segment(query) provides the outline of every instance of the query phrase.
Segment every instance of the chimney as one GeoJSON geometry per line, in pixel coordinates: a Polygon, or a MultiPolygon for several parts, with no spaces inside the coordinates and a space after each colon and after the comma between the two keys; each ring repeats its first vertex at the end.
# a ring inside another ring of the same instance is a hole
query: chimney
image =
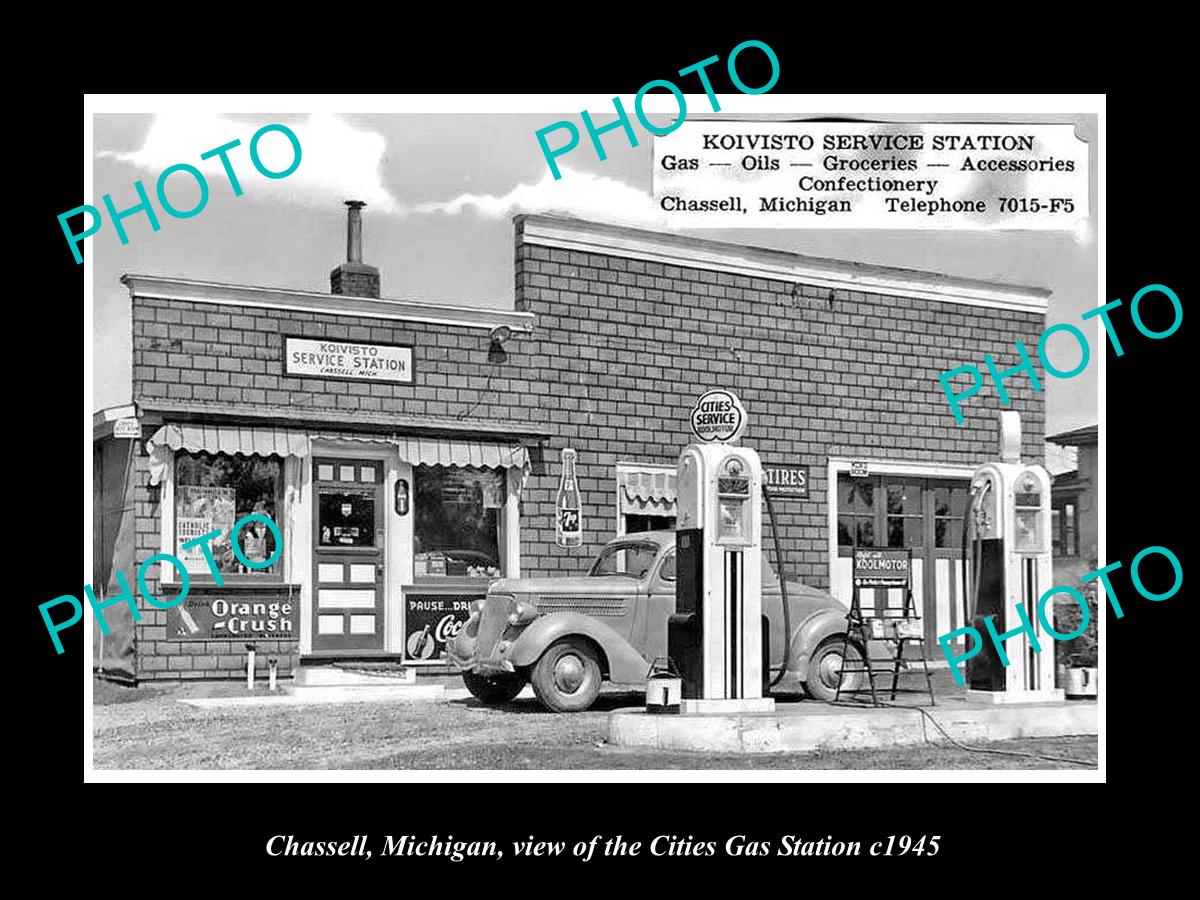
{"type": "Polygon", "coordinates": [[[362,263],[362,232],[361,209],[366,205],[364,201],[350,200],[344,202],[348,209],[347,236],[347,261],[332,271],[330,275],[331,293],[336,294],[379,298],[380,294],[380,278],[379,269],[362,263]]]}

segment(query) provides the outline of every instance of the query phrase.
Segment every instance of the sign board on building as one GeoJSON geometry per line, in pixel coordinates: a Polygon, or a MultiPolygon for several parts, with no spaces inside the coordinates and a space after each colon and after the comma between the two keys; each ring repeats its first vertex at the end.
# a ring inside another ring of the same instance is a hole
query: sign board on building
{"type": "Polygon", "coordinates": [[[808,467],[801,465],[779,464],[762,462],[762,473],[763,485],[773,497],[793,497],[804,498],[808,497],[808,467]]]}
{"type": "Polygon", "coordinates": [[[141,427],[138,418],[123,418],[115,421],[113,427],[113,437],[119,439],[137,439],[141,437],[141,427]]]}
{"type": "Polygon", "coordinates": [[[911,554],[909,549],[869,549],[855,548],[853,556],[853,583],[855,587],[886,587],[886,588],[910,586],[911,554]]]}
{"type": "Polygon", "coordinates": [[[405,652],[407,662],[418,663],[425,662],[434,663],[439,662],[448,641],[454,638],[469,618],[469,609],[471,602],[483,598],[485,588],[477,595],[450,594],[446,595],[415,593],[406,595],[405,604],[406,619],[405,624],[406,637],[405,652]]]}
{"type": "Polygon", "coordinates": [[[728,390],[719,389],[706,392],[697,401],[690,415],[691,429],[699,440],[706,443],[730,443],[737,440],[744,430],[747,422],[746,412],[737,396],[728,390]]]}
{"type": "Polygon", "coordinates": [[[867,461],[852,461],[850,469],[850,477],[857,478],[864,478],[869,476],[869,469],[867,461]]]}
{"type": "MultiPolygon", "coordinates": [[[[167,609],[166,635],[169,640],[202,640],[233,639],[296,640],[299,636],[295,620],[297,603],[275,594],[260,599],[260,592],[226,595],[203,594],[196,592],[194,586],[182,604],[167,609]]],[[[164,589],[163,593],[169,597],[169,591],[164,589]]]]}
{"type": "Polygon", "coordinates": [[[295,376],[307,376],[338,379],[407,383],[413,382],[413,351],[411,346],[356,343],[337,340],[317,340],[289,337],[285,340],[285,374],[295,376]]]}

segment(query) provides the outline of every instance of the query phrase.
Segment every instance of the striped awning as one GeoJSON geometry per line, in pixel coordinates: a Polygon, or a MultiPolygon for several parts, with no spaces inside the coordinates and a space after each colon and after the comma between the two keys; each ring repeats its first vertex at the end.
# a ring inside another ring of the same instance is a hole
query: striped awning
{"type": "Polygon", "coordinates": [[[172,423],[161,426],[146,444],[150,459],[150,484],[159,484],[176,451],[219,453],[252,456],[306,457],[311,455],[311,442],[316,439],[347,440],[389,444],[398,447],[400,459],[413,465],[488,468],[513,467],[524,470],[530,465],[525,446],[448,438],[351,434],[269,427],[172,423]]]}
{"type": "Polygon", "coordinates": [[[525,447],[518,444],[503,444],[446,438],[402,436],[395,438],[401,460],[417,465],[456,467],[491,468],[512,467],[522,469],[528,467],[528,452],[525,447]]]}
{"type": "Polygon", "coordinates": [[[672,471],[623,471],[619,473],[621,512],[625,514],[632,513],[673,515],[677,497],[676,486],[676,473],[672,471]]]}
{"type": "Polygon", "coordinates": [[[166,474],[176,451],[217,453],[264,456],[303,457],[310,455],[310,439],[306,431],[280,428],[227,425],[168,423],[159,428],[146,443],[151,486],[159,484],[166,474]]]}
{"type": "Polygon", "coordinates": [[[174,451],[202,452],[264,456],[307,456],[310,452],[309,435],[304,431],[270,427],[199,424],[172,424],[162,425],[149,441],[156,446],[165,446],[174,451]]]}

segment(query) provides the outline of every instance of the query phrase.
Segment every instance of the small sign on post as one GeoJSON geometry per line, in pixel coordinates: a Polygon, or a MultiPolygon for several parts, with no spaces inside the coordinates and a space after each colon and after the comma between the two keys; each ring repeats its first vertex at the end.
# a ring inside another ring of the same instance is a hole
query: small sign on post
{"type": "Polygon", "coordinates": [[[113,425],[113,437],[119,439],[137,439],[141,438],[141,426],[138,418],[123,418],[115,421],[113,425]]]}

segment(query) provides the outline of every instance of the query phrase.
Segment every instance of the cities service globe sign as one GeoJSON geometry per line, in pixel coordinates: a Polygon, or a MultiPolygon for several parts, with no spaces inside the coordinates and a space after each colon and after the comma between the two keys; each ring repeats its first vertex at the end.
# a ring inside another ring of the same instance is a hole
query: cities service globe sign
{"type": "Polygon", "coordinates": [[[697,401],[690,415],[691,429],[699,440],[706,443],[730,443],[737,440],[744,430],[747,420],[746,412],[738,397],[730,391],[722,389],[707,391],[697,401]]]}

